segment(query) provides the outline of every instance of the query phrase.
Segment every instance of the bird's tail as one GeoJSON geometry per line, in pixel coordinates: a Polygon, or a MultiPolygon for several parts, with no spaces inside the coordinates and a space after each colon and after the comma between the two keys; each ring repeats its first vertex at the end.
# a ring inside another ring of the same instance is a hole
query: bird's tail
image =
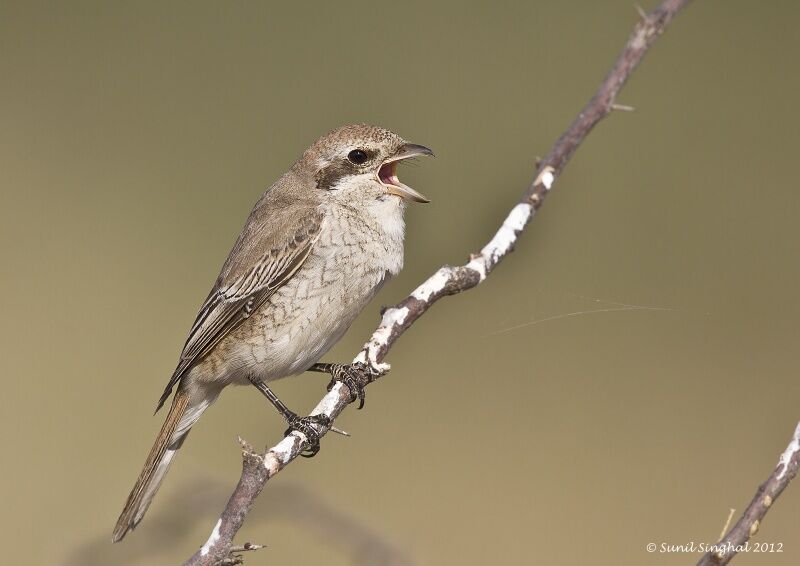
{"type": "Polygon", "coordinates": [[[190,429],[214,399],[197,395],[197,391],[193,394],[179,390],[175,395],[170,409],[142,470],[128,498],[116,524],[112,537],[112,542],[118,542],[141,521],[169,468],[174,456],[183,443],[190,429]]]}

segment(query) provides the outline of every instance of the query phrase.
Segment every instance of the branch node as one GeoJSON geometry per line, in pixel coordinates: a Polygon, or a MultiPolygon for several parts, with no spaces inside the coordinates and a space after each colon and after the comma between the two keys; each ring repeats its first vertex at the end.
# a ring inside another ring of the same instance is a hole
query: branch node
{"type": "Polygon", "coordinates": [[[250,543],[251,542],[247,542],[242,545],[233,546],[231,549],[232,554],[233,553],[250,551],[254,551],[262,549],[266,547],[266,545],[250,543]]]}
{"type": "Polygon", "coordinates": [[[533,185],[542,185],[548,192],[551,188],[555,180],[555,170],[553,166],[547,165],[541,171],[538,175],[533,185]]]}
{"type": "Polygon", "coordinates": [[[250,459],[262,460],[263,456],[259,453],[245,440],[241,437],[237,437],[237,440],[240,446],[242,453],[243,458],[246,461],[250,459]]]}
{"type": "Polygon", "coordinates": [[[751,537],[755,535],[758,531],[760,525],[760,521],[756,519],[750,526],[749,531],[749,536],[751,537]]]}
{"type": "Polygon", "coordinates": [[[254,451],[251,445],[244,439],[240,436],[237,436],[237,440],[243,452],[252,452],[254,451]]]}

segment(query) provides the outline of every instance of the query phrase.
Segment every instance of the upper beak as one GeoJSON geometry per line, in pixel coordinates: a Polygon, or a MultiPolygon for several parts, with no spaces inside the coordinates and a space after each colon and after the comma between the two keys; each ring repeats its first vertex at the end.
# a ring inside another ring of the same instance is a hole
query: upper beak
{"type": "Polygon", "coordinates": [[[399,181],[396,174],[396,168],[398,163],[403,160],[419,156],[434,156],[433,151],[425,146],[409,143],[402,145],[397,153],[382,164],[378,172],[378,178],[387,188],[387,192],[405,199],[423,203],[427,203],[431,201],[418,192],[399,181]]]}

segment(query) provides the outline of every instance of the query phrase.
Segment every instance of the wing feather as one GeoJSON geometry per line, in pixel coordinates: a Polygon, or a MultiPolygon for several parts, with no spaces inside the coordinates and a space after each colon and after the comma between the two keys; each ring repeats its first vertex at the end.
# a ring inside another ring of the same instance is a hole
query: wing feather
{"type": "Polygon", "coordinates": [[[269,203],[268,192],[256,206],[223,268],[213,289],[200,309],[186,341],[177,367],[159,400],[157,411],[171,394],[173,388],[193,365],[204,357],[224,338],[255,311],[282,285],[292,277],[305,261],[320,233],[322,216],[318,209],[310,205],[285,206],[282,211],[283,223],[268,223],[263,216],[281,203],[269,203]],[[286,230],[287,225],[293,229],[286,230]]]}

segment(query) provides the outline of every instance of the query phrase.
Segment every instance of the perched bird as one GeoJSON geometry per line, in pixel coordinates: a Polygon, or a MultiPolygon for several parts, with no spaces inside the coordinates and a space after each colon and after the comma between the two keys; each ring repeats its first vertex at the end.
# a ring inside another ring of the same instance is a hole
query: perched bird
{"type": "Polygon", "coordinates": [[[159,409],[176,389],[169,412],[114,529],[112,540],[118,542],[141,521],[176,453],[199,417],[217,398],[224,387],[231,384],[253,384],[266,395],[289,423],[289,430],[303,431],[311,443],[310,456],[317,452],[320,442],[313,425],[320,419],[298,417],[278,399],[265,383],[309,370],[330,372],[334,379],[344,380],[355,394],[359,385],[348,379],[352,366],[318,363],[321,357],[339,340],[365,306],[388,279],[399,272],[403,265],[404,213],[406,201],[429,202],[424,196],[397,180],[396,167],[401,160],[433,153],[428,147],[409,143],[393,132],[371,125],[348,125],[332,131],[314,142],[284,175],[271,186],[256,203],[190,331],[177,366],[158,403],[159,409]]]}

